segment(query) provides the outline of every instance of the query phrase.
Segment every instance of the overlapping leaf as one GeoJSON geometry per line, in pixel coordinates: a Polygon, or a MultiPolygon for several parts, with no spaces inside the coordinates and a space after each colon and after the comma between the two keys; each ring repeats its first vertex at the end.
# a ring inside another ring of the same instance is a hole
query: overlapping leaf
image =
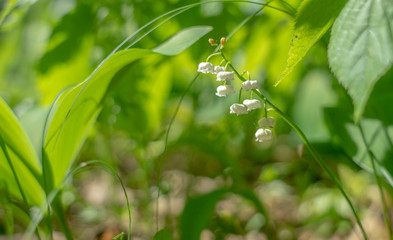
{"type": "Polygon", "coordinates": [[[393,62],[393,1],[389,0],[349,0],[337,19],[332,30],[332,34],[328,51],[329,64],[340,82],[347,90],[353,100],[355,108],[354,113],[355,121],[358,121],[363,112],[371,92],[375,84],[382,75],[389,69],[393,62]]]}
{"type": "MultiPolygon", "coordinates": [[[[0,98],[0,133],[1,137],[5,143],[6,150],[16,170],[19,179],[22,183],[22,187],[28,199],[27,199],[29,203],[36,205],[40,204],[43,199],[44,194],[41,179],[41,167],[36,153],[30,141],[15,115],[2,98],[0,98]]],[[[15,178],[8,163],[4,150],[0,150],[0,181],[5,182],[13,195],[20,196],[19,190],[16,184],[15,178]]]]}
{"type": "Polygon", "coordinates": [[[291,73],[294,67],[303,59],[306,54],[315,43],[318,42],[331,26],[345,4],[347,0],[304,0],[298,10],[298,11],[294,28],[292,41],[287,62],[287,66],[275,84],[276,85],[291,73]]]}

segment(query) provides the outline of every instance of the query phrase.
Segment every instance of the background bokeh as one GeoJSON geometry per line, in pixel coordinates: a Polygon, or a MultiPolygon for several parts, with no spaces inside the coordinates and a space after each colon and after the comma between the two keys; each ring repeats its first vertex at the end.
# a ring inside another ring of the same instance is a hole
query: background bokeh
{"type": "MultiPolygon", "coordinates": [[[[282,119],[276,117],[275,137],[272,142],[257,143],[254,139],[258,119],[263,116],[263,111],[255,111],[240,117],[229,114],[229,107],[238,97],[219,98],[215,96],[217,83],[212,75],[201,75],[185,96],[170,132],[168,145],[164,152],[165,133],[181,96],[195,76],[198,63],[204,61],[215,49],[208,44],[207,38],[219,39],[227,35],[261,6],[245,3],[211,3],[194,8],[165,23],[137,43],[134,47],[152,49],[183,28],[199,25],[214,26],[213,31],[182,53],[174,57],[153,56],[129,65],[115,75],[98,120],[88,137],[77,162],[95,159],[105,160],[115,167],[126,185],[132,207],[132,239],[151,239],[156,231],[156,199],[158,188],[162,192],[158,201],[159,229],[165,228],[177,239],[184,224],[190,224],[196,216],[183,214],[184,207],[191,196],[191,207],[200,208],[195,214],[203,214],[214,208],[200,239],[360,239],[360,235],[348,206],[328,176],[305,150],[300,138],[282,119]],[[263,205],[268,215],[261,214],[255,201],[263,205]],[[246,194],[254,194],[258,198],[252,203],[246,194]],[[220,194],[219,189],[237,189],[220,194]],[[160,174],[163,179],[157,187],[160,174]]],[[[163,13],[195,1],[168,0],[164,1],[144,0],[24,0],[18,1],[0,25],[0,94],[14,110],[38,149],[40,142],[36,137],[42,130],[42,123],[50,104],[63,89],[84,80],[117,45],[143,25],[163,13]]],[[[352,162],[351,156],[339,143],[333,134],[340,130],[338,126],[329,122],[328,111],[340,121],[353,110],[351,99],[332,74],[327,62],[328,33],[317,43],[289,76],[278,87],[272,87],[285,68],[292,37],[293,17],[272,9],[266,8],[237,31],[228,41],[224,51],[239,71],[248,70],[252,79],[257,79],[263,92],[297,123],[341,181],[354,202],[372,239],[386,239],[378,191],[372,175],[352,162]]],[[[127,211],[123,193],[115,177],[103,169],[93,168],[78,174],[66,185],[62,198],[68,221],[76,239],[110,239],[127,228],[127,211]]],[[[4,200],[0,212],[0,235],[5,235],[10,228],[6,220],[4,200]]],[[[14,214],[22,216],[13,224],[14,232],[22,232],[26,223],[21,214],[15,210],[14,214]]],[[[2,12],[10,1],[0,0],[2,12]]],[[[391,85],[385,81],[380,83],[383,88],[391,89],[391,85]]],[[[290,4],[296,8],[301,0],[290,0],[290,4]]],[[[391,188],[385,184],[389,193],[391,188]]],[[[240,83],[234,85],[239,89],[240,83]]]]}

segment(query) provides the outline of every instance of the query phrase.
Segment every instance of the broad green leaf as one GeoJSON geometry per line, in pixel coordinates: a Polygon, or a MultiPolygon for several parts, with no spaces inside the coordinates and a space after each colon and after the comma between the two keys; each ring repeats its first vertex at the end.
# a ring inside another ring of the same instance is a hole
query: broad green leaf
{"type": "Polygon", "coordinates": [[[159,231],[154,235],[153,240],[171,240],[173,239],[169,232],[164,229],[163,229],[159,231]]]}
{"type": "Polygon", "coordinates": [[[389,69],[393,62],[393,1],[389,0],[349,0],[337,19],[333,26],[331,38],[328,53],[329,63],[332,70],[340,82],[347,90],[353,100],[355,121],[359,121],[374,86],[381,76],[389,69]]]}
{"type": "Polygon", "coordinates": [[[275,84],[276,86],[291,73],[295,66],[299,63],[314,44],[321,39],[321,38],[331,26],[345,4],[347,0],[304,0],[300,6],[296,17],[292,40],[286,67],[284,71],[275,84]]]}
{"type": "Polygon", "coordinates": [[[160,45],[153,49],[153,51],[164,55],[176,55],[180,53],[189,47],[213,29],[211,26],[193,26],[195,27],[190,27],[182,30],[177,33],[168,40],[160,45]]]}
{"type": "Polygon", "coordinates": [[[243,197],[253,203],[259,212],[262,213],[267,219],[266,211],[261,203],[255,193],[248,189],[220,189],[198,197],[190,198],[187,202],[182,214],[181,219],[180,225],[181,235],[181,239],[187,240],[200,239],[200,235],[203,229],[207,227],[211,216],[214,210],[215,206],[225,195],[229,193],[233,193],[243,197]]]}
{"type": "MultiPolygon", "coordinates": [[[[0,134],[6,146],[6,149],[17,173],[19,179],[22,183],[22,187],[26,194],[29,202],[36,205],[40,204],[43,199],[43,190],[40,183],[41,179],[41,169],[39,160],[30,141],[15,115],[14,115],[12,111],[2,98],[0,98],[0,134]]],[[[4,150],[0,150],[0,180],[7,183],[12,194],[20,197],[18,188],[17,187],[14,176],[8,163],[4,150]]]]}
{"type": "Polygon", "coordinates": [[[182,240],[199,240],[202,230],[207,227],[209,221],[212,214],[217,203],[228,191],[226,190],[217,190],[207,194],[193,198],[190,198],[187,202],[182,214],[181,219],[180,225],[181,237],[182,240]]]}
{"type": "Polygon", "coordinates": [[[113,55],[92,75],[91,80],[87,79],[76,86],[65,90],[55,103],[50,119],[50,123],[46,135],[44,147],[47,158],[51,166],[52,179],[54,186],[57,186],[61,181],[75,158],[96,118],[101,109],[102,101],[108,89],[108,87],[114,75],[125,66],[145,56],[152,54],[151,50],[137,49],[129,49],[117,53],[113,55]]]}
{"type": "MultiPolygon", "coordinates": [[[[371,172],[372,171],[371,164],[371,160],[369,157],[366,146],[363,141],[361,133],[359,128],[352,120],[348,113],[345,109],[337,108],[325,108],[325,116],[326,122],[329,128],[334,141],[351,157],[353,161],[363,168],[371,172]]],[[[393,186],[393,168],[391,162],[393,155],[393,147],[392,142],[393,130],[392,126],[388,127],[383,125],[380,120],[374,119],[362,119],[360,123],[364,131],[366,140],[378,163],[379,169],[386,180],[388,182],[393,186]]]]}
{"type": "Polygon", "coordinates": [[[114,79],[117,83],[112,92],[110,98],[115,101],[107,101],[103,112],[100,116],[100,119],[111,123],[116,128],[127,132],[132,139],[135,140],[138,145],[143,146],[150,141],[155,132],[161,130],[159,127],[162,120],[163,109],[168,95],[171,89],[172,79],[171,65],[166,59],[158,58],[149,58],[141,61],[131,66],[124,69],[116,75],[114,79]],[[114,113],[113,109],[119,109],[114,113]],[[143,72],[138,70],[143,68],[143,72]],[[132,82],[128,79],[134,79],[132,82]],[[137,118],[132,116],[138,116],[137,118]]]}

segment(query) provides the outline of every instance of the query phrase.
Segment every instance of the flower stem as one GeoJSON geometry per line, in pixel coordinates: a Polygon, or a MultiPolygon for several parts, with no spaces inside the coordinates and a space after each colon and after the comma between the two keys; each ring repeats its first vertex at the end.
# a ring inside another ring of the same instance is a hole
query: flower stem
{"type": "MultiPolygon", "coordinates": [[[[363,236],[365,240],[368,240],[368,238],[360,219],[351,201],[342,186],[340,182],[326,164],[323,160],[318,153],[310,143],[304,134],[301,130],[290,118],[271,102],[257,89],[251,90],[262,100],[266,101],[287,123],[296,131],[314,158],[318,163],[328,174],[344,197],[351,209],[361,230],[363,236]]],[[[238,78],[242,81],[246,81],[233,66],[221,51],[222,58],[226,61],[228,65],[234,72],[238,78]]]]}
{"type": "Polygon", "coordinates": [[[364,144],[365,144],[367,151],[368,155],[370,159],[373,171],[373,174],[377,183],[379,191],[383,209],[383,213],[385,224],[386,224],[389,236],[389,239],[393,239],[393,236],[391,224],[389,216],[388,208],[386,203],[383,189],[381,179],[377,172],[376,163],[375,164],[376,159],[375,156],[371,150],[365,136],[364,131],[362,127],[360,122],[359,121],[358,127],[360,131],[362,138],[364,144]]]}

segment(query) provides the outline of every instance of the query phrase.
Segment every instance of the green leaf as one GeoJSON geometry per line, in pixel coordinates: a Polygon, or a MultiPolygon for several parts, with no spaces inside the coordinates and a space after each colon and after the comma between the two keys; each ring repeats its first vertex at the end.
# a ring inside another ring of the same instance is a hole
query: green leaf
{"type": "MultiPolygon", "coordinates": [[[[39,160],[35,151],[31,143],[17,118],[4,100],[0,97],[0,134],[5,143],[8,153],[17,173],[19,179],[22,183],[22,187],[28,199],[29,203],[36,205],[40,204],[44,197],[44,193],[40,183],[41,179],[41,169],[39,160]]],[[[21,197],[18,189],[16,183],[14,176],[8,163],[4,151],[0,151],[0,181],[7,183],[12,194],[18,197],[21,197]]]]}
{"type": "Polygon", "coordinates": [[[275,85],[276,86],[291,73],[295,66],[303,59],[306,54],[315,43],[318,42],[331,26],[345,4],[347,0],[304,0],[300,6],[296,17],[291,46],[287,61],[287,65],[284,71],[280,76],[275,85]]]}
{"type": "Polygon", "coordinates": [[[44,149],[49,163],[51,167],[52,180],[54,187],[60,183],[79,151],[88,133],[101,109],[103,99],[108,89],[108,87],[114,75],[125,66],[141,58],[152,54],[151,50],[137,49],[129,49],[117,53],[111,56],[92,76],[90,80],[88,79],[77,85],[64,91],[54,104],[50,117],[50,123],[46,135],[44,149]]]}
{"type": "Polygon", "coordinates": [[[181,237],[182,240],[199,240],[202,230],[207,227],[208,223],[213,212],[216,204],[228,191],[226,190],[217,190],[207,194],[193,198],[190,198],[187,202],[182,214],[180,223],[181,237]]]}
{"type": "Polygon", "coordinates": [[[160,45],[154,48],[153,51],[165,55],[170,55],[168,56],[176,55],[180,53],[189,47],[214,28],[210,26],[194,26],[182,30],[177,33],[168,40],[160,45]]]}
{"type": "Polygon", "coordinates": [[[384,73],[389,69],[393,62],[393,1],[389,0],[350,0],[344,8],[337,19],[333,27],[328,53],[329,63],[333,71],[342,85],[346,88],[354,103],[354,111],[355,121],[358,122],[363,112],[372,90],[375,84],[384,73]]]}
{"type": "Polygon", "coordinates": [[[170,236],[169,232],[164,229],[163,229],[159,231],[154,235],[153,240],[171,240],[173,239],[171,235],[170,236]]]}
{"type": "MultiPolygon", "coordinates": [[[[325,116],[326,122],[329,128],[334,141],[345,151],[347,155],[351,157],[353,161],[366,170],[372,173],[371,160],[368,154],[366,146],[363,141],[360,130],[356,124],[354,123],[346,110],[341,108],[325,108],[325,116]]],[[[393,186],[393,168],[391,162],[393,155],[393,146],[392,142],[393,130],[392,126],[388,127],[384,126],[380,120],[374,119],[362,119],[360,123],[364,131],[366,140],[377,161],[382,175],[391,186],[393,186]]]]}

